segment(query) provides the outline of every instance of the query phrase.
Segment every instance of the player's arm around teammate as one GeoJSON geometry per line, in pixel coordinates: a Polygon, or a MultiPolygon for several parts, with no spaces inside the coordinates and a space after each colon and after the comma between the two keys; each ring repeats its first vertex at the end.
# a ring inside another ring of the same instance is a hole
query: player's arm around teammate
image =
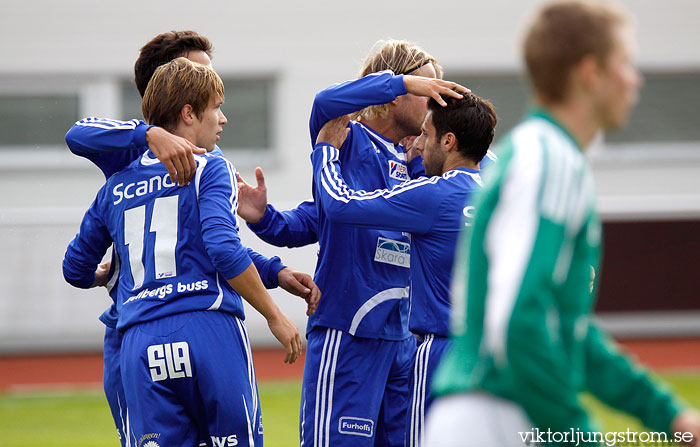
{"type": "MultiPolygon", "coordinates": [[[[66,133],[66,142],[73,154],[88,159],[104,173],[106,179],[126,166],[142,154],[149,146],[153,153],[168,168],[171,180],[184,184],[194,175],[193,154],[205,152],[187,139],[172,134],[157,126],[151,126],[137,120],[121,121],[96,118],[88,118],[77,123],[66,133]],[[177,165],[191,168],[189,173],[176,169],[177,165]]],[[[121,333],[116,330],[118,318],[116,301],[120,259],[114,253],[112,260],[97,267],[94,286],[106,286],[113,303],[99,318],[105,324],[104,349],[104,371],[103,380],[105,393],[122,446],[126,446],[130,439],[128,426],[125,422],[127,411],[120,367],[121,333]]],[[[192,31],[172,31],[157,35],[142,47],[134,67],[136,87],[141,97],[156,67],[178,56],[184,56],[206,65],[210,64],[211,44],[207,38],[192,31]]],[[[248,252],[260,274],[264,285],[268,288],[280,286],[291,293],[303,297],[308,303],[307,314],[314,312],[319,295],[318,288],[311,280],[310,276],[285,267],[277,257],[269,259],[250,250],[248,252]]]]}
{"type": "MultiPolygon", "coordinates": [[[[286,348],[285,361],[295,361],[301,349],[301,341],[295,325],[281,313],[268,294],[238,237],[235,213],[235,170],[229,162],[218,156],[198,157],[197,181],[183,187],[166,183],[165,167],[147,152],[124,170],[112,176],[101,190],[82,223],[81,230],[67,250],[64,265],[65,277],[74,285],[87,287],[96,283],[94,270],[111,240],[115,240],[125,267],[121,270],[119,328],[125,332],[121,364],[135,443],[156,438],[164,445],[191,444],[206,438],[237,438],[241,446],[263,441],[257,393],[241,298],[248,300],[268,321],[272,332],[286,348]],[[152,408],[164,409],[167,420],[154,416],[152,408]],[[136,183],[143,186],[135,195],[127,192],[136,183]],[[164,361],[169,354],[176,358],[175,364],[164,361]],[[219,281],[219,277],[228,279],[231,287],[219,281]]],[[[161,82],[148,91],[164,92],[163,83],[185,82],[180,76],[191,76],[211,99],[203,104],[195,96],[201,90],[174,88],[173,98],[154,98],[154,102],[145,101],[144,110],[162,110],[166,117],[179,116],[172,126],[162,115],[144,113],[149,120],[161,121],[192,141],[213,149],[215,139],[226,121],[219,107],[223,99],[223,84],[212,70],[178,58],[155,74],[161,82]]]]}
{"type": "MultiPolygon", "coordinates": [[[[408,75],[394,76],[392,72],[386,71],[332,86],[320,92],[315,98],[310,121],[312,146],[314,145],[320,128],[328,121],[376,104],[391,103],[391,107],[397,105],[397,98],[409,94],[406,98],[413,98],[417,96],[434,98],[443,106],[445,101],[439,95],[443,94],[454,97],[460,97],[460,92],[468,92],[467,88],[453,82],[428,77],[408,75]]],[[[239,177],[239,189],[241,193],[240,214],[252,231],[268,243],[279,246],[297,247],[318,241],[316,208],[312,201],[302,202],[296,209],[280,212],[267,203],[266,189],[262,169],[257,168],[255,173],[257,186],[252,186],[239,177]]]]}
{"type": "MultiPolygon", "coordinates": [[[[192,143],[157,126],[151,126],[137,120],[122,121],[99,118],[86,118],[73,125],[66,135],[66,142],[72,152],[93,162],[108,177],[122,169],[143,153],[146,149],[150,149],[164,165],[172,167],[173,161],[168,161],[170,157],[181,157],[193,154],[192,148],[197,148],[192,143]],[[153,140],[147,139],[147,132],[157,129],[153,140]],[[151,144],[161,149],[154,149],[151,144]]],[[[289,293],[305,299],[309,306],[307,313],[313,313],[321,294],[311,276],[288,267],[282,263],[279,257],[268,258],[247,247],[249,254],[260,274],[266,288],[281,287],[289,293]]],[[[183,176],[173,172],[186,172],[180,169],[174,171],[169,167],[169,174],[173,182],[178,178],[181,185],[188,182],[189,169],[183,176]]],[[[178,162],[177,166],[187,166],[178,162]]]]}
{"type": "Polygon", "coordinates": [[[350,119],[348,114],[327,122],[321,129],[317,138],[317,142],[311,157],[314,171],[315,196],[321,207],[332,222],[372,228],[383,228],[419,234],[428,231],[436,218],[436,210],[441,206],[441,201],[428,201],[432,184],[425,178],[406,182],[391,189],[368,191],[356,191],[349,187],[343,177],[339,160],[339,149],[343,144],[350,130],[348,126],[350,119]]]}
{"type": "Polygon", "coordinates": [[[129,156],[130,151],[136,151],[140,156],[139,148],[148,146],[156,157],[167,167],[172,182],[176,181],[182,186],[188,183],[193,177],[196,166],[193,155],[206,153],[206,149],[197,147],[186,139],[172,134],[161,127],[150,125],[136,119],[125,121],[94,117],[90,117],[77,121],[68,131],[65,137],[66,143],[71,151],[76,155],[90,159],[97,159],[96,163],[105,164],[105,160],[112,159],[119,167],[123,167],[138,156],[129,156]]]}

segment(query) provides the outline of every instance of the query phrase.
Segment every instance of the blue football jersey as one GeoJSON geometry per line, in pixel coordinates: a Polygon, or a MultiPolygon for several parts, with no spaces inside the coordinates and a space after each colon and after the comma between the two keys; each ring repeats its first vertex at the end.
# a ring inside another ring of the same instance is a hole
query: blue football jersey
{"type": "MultiPolygon", "coordinates": [[[[73,154],[88,159],[102,171],[106,179],[126,166],[146,151],[146,132],[150,126],[141,121],[136,120],[124,121],[92,117],[88,117],[75,123],[66,134],[65,139],[67,145],[73,154]]],[[[115,328],[118,320],[118,315],[116,307],[116,285],[119,274],[119,261],[113,249],[110,278],[107,288],[113,304],[100,315],[99,319],[108,327],[115,328]]]]}
{"type": "MultiPolygon", "coordinates": [[[[397,260],[406,258],[385,255],[392,252],[410,253],[410,244],[406,235],[384,229],[349,227],[343,224],[330,222],[315,202],[306,201],[293,210],[279,211],[269,204],[261,222],[248,225],[258,236],[272,245],[294,247],[319,241],[320,247],[315,279],[325,294],[316,314],[310,317],[307,332],[317,325],[335,328],[366,337],[400,339],[407,332],[399,327],[406,319],[406,303],[397,297],[406,293],[407,273],[397,260]]],[[[394,143],[362,123],[351,121],[350,132],[340,152],[340,170],[348,185],[355,190],[371,190],[389,188],[409,179],[425,176],[420,156],[406,164],[405,148],[394,143]]],[[[320,92],[315,99],[310,121],[310,133],[313,146],[320,129],[325,122],[371,105],[387,103],[406,93],[402,75],[396,76],[390,71],[383,71],[355,80],[334,85],[320,92]]],[[[482,167],[487,167],[496,157],[490,150],[482,162],[482,167]]]]}
{"type": "MultiPolygon", "coordinates": [[[[136,119],[126,121],[95,117],[88,117],[76,122],[65,135],[65,141],[72,153],[90,160],[102,171],[106,178],[123,169],[149,149],[147,144],[146,133],[153,126],[136,119]]],[[[217,145],[210,154],[224,156],[217,145]]]]}
{"type": "MultiPolygon", "coordinates": [[[[75,123],[66,134],[65,141],[72,153],[90,160],[102,171],[106,179],[115,173],[122,170],[148,150],[146,135],[147,130],[152,127],[144,122],[134,119],[126,121],[94,117],[88,117],[75,123]]],[[[278,257],[267,258],[248,248],[248,253],[257,269],[266,288],[274,288],[278,286],[277,276],[280,270],[285,267],[278,257]]],[[[113,255],[108,289],[111,297],[114,301],[116,297],[119,259],[113,255]]],[[[100,316],[100,320],[107,326],[116,327],[118,316],[115,303],[100,316]]],[[[210,154],[224,156],[217,145],[210,154]]]]}
{"type": "Polygon", "coordinates": [[[125,167],[144,153],[147,148],[146,133],[151,126],[135,119],[125,121],[93,117],[88,117],[75,123],[65,135],[65,141],[72,153],[92,161],[103,173],[107,178],[125,167]]]}
{"type": "Polygon", "coordinates": [[[241,298],[225,281],[243,272],[252,262],[248,252],[240,243],[236,218],[237,192],[234,168],[225,158],[215,155],[196,156],[197,168],[195,179],[183,188],[171,182],[165,167],[148,151],[125,168],[108,179],[83,219],[79,233],[69,245],[63,263],[65,280],[78,287],[88,287],[94,280],[95,267],[113,240],[121,263],[117,291],[118,329],[123,330],[131,325],[183,312],[202,310],[220,310],[244,318],[241,298]]]}
{"type": "MultiPolygon", "coordinates": [[[[268,204],[261,220],[254,224],[248,223],[248,227],[263,240],[272,245],[290,248],[304,246],[318,241],[318,220],[314,201],[303,201],[295,209],[281,211],[276,209],[273,205],[268,204]]],[[[406,164],[408,177],[412,179],[425,176],[425,170],[422,162],[422,158],[419,154],[406,164]]],[[[324,101],[329,100],[327,105],[332,111],[333,107],[349,107],[345,110],[357,109],[352,104],[360,103],[361,99],[351,98],[350,106],[338,102],[327,94],[317,99],[319,105],[325,106],[324,101]]],[[[321,107],[314,120],[312,117],[312,127],[317,129],[312,132],[312,138],[318,134],[318,130],[331,116],[338,117],[334,114],[324,114],[321,107]]],[[[362,85],[358,83],[346,92],[342,90],[349,87],[346,83],[338,85],[340,88],[331,87],[328,91],[341,95],[363,93],[362,85]]],[[[394,93],[391,89],[402,90],[396,76],[388,86],[384,81],[383,89],[384,98],[388,98],[394,93]]],[[[497,160],[497,156],[489,149],[480,164],[481,172],[497,160]]],[[[398,153],[405,153],[405,148],[400,144],[395,146],[398,153]]],[[[402,172],[396,172],[394,176],[403,176],[403,168],[399,164],[395,165],[402,172]]],[[[382,80],[386,81],[386,72],[381,72],[382,80]]],[[[371,81],[377,82],[370,77],[364,81],[371,81]]],[[[311,144],[316,144],[314,139],[311,144]]],[[[340,99],[348,99],[346,96],[340,99]]]]}
{"type": "Polygon", "coordinates": [[[390,189],[358,190],[345,180],[341,160],[344,149],[339,150],[330,145],[318,144],[312,154],[317,201],[327,219],[337,225],[349,225],[367,228],[384,228],[411,233],[410,252],[403,253],[395,244],[383,241],[376,255],[402,263],[410,263],[410,305],[409,330],[418,335],[433,334],[445,337],[449,335],[449,293],[454,254],[458,236],[462,228],[468,224],[473,213],[472,197],[483,185],[478,171],[462,167],[446,172],[441,176],[423,177],[405,182],[390,189]]]}
{"type": "MultiPolygon", "coordinates": [[[[401,340],[409,336],[407,324],[408,312],[408,264],[382,256],[386,246],[400,254],[411,252],[408,236],[399,231],[356,227],[330,221],[316,200],[319,252],[315,280],[324,295],[314,315],[309,318],[307,332],[318,326],[337,329],[362,337],[401,340]]],[[[341,156],[343,175],[352,188],[370,190],[387,188],[407,180],[406,151],[366,125],[358,122],[353,122],[341,156]]],[[[396,76],[389,70],[332,86],[318,93],[314,101],[310,119],[310,135],[313,146],[322,125],[328,121],[371,105],[387,103],[407,93],[402,75],[396,76]]]]}

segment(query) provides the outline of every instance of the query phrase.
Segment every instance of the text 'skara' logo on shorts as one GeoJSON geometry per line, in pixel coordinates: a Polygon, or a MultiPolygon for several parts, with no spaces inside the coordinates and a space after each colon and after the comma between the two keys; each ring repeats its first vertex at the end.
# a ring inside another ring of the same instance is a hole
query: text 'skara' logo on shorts
{"type": "Polygon", "coordinates": [[[408,180],[408,174],[406,165],[389,159],[389,173],[390,177],[402,181],[408,180]]]}
{"type": "Polygon", "coordinates": [[[385,263],[401,267],[410,268],[410,244],[385,238],[379,237],[378,240],[374,260],[377,262],[385,263]]]}
{"type": "Polygon", "coordinates": [[[353,417],[341,417],[339,421],[339,433],[369,437],[373,437],[373,430],[374,422],[369,419],[353,417]]]}

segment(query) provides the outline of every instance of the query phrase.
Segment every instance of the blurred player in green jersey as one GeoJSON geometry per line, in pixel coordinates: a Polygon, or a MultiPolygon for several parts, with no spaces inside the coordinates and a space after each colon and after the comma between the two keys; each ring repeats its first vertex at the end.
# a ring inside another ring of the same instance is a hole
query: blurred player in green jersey
{"type": "Polygon", "coordinates": [[[626,359],[590,317],[595,294],[590,293],[591,268],[598,269],[602,226],[596,211],[593,174],[583,152],[600,131],[623,126],[637,98],[641,77],[633,64],[634,52],[630,20],[626,13],[609,4],[566,0],[543,6],[526,32],[523,51],[537,106],[495,149],[500,158],[476,205],[477,212],[469,232],[461,238],[453,278],[453,346],[446,356],[433,383],[435,393],[441,395],[429,416],[426,445],[438,447],[458,446],[591,445],[596,427],[579,401],[581,392],[588,391],[610,406],[636,416],[652,430],[669,433],[686,432],[700,434],[700,420],[667,390],[650,379],[646,372],[626,359]]]}

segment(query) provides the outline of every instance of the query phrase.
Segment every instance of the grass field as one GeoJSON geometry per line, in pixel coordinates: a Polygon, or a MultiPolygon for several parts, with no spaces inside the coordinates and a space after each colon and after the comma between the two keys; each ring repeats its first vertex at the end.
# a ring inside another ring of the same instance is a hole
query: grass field
{"type": "MultiPolygon", "coordinates": [[[[62,447],[86,447],[119,446],[104,396],[100,390],[89,391],[14,393],[0,394],[0,447],[29,447],[39,446],[62,447]]],[[[300,381],[285,382],[261,382],[259,386],[265,433],[265,446],[270,447],[287,447],[298,446],[297,424],[299,411],[300,381]]],[[[608,409],[591,399],[586,399],[586,403],[594,413],[606,431],[624,431],[629,427],[633,432],[644,429],[632,419],[608,409]]],[[[663,374],[662,376],[687,402],[696,407],[700,407],[700,374],[663,374]]]]}

